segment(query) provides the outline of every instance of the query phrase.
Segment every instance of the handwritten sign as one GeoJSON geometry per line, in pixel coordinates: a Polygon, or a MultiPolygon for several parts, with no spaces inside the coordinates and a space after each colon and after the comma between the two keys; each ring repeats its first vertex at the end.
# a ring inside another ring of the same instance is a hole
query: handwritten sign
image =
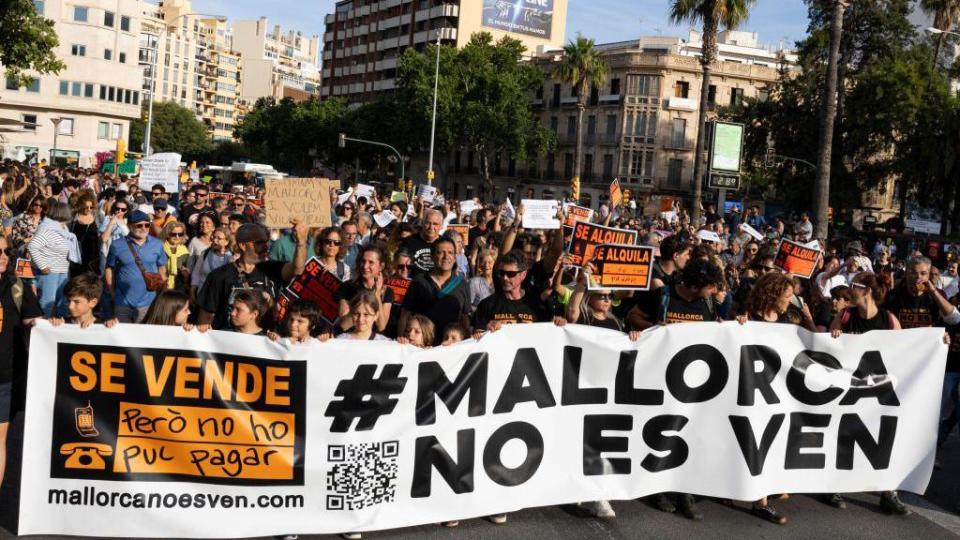
{"type": "Polygon", "coordinates": [[[774,264],[788,273],[801,278],[811,278],[816,269],[816,266],[822,251],[784,238],[780,243],[774,264]]]}
{"type": "Polygon", "coordinates": [[[311,227],[328,227],[332,225],[330,191],[329,181],[325,179],[313,178],[266,178],[265,182],[266,194],[265,198],[266,226],[270,228],[286,228],[290,226],[291,220],[297,219],[311,227]]]}
{"type": "Polygon", "coordinates": [[[390,277],[383,282],[386,286],[391,288],[394,294],[394,304],[401,305],[403,302],[411,283],[411,280],[399,277],[390,277]]]}
{"type": "Polygon", "coordinates": [[[592,262],[596,268],[589,283],[590,290],[640,290],[645,291],[650,289],[654,257],[654,248],[645,246],[623,245],[601,245],[594,248],[592,262]]]}
{"type": "Polygon", "coordinates": [[[593,257],[593,253],[596,247],[605,244],[628,245],[636,245],[638,231],[620,229],[582,222],[576,222],[573,227],[573,233],[566,252],[570,255],[570,263],[574,266],[583,266],[593,257]]]}
{"type": "Polygon", "coordinates": [[[181,155],[176,153],[157,153],[141,159],[141,169],[138,184],[142,190],[149,191],[153,185],[159,184],[163,185],[167,193],[179,192],[179,167],[181,160],[181,155]]]}
{"type": "Polygon", "coordinates": [[[592,221],[594,213],[592,209],[585,207],[576,205],[572,203],[564,203],[564,210],[565,216],[564,221],[564,225],[572,227],[578,221],[588,222],[592,221]]]}
{"type": "Polygon", "coordinates": [[[314,257],[307,262],[303,273],[294,278],[287,289],[290,293],[298,298],[311,302],[317,305],[327,323],[334,325],[339,316],[339,303],[334,296],[343,283],[338,278],[326,270],[318,259],[314,257]]]}
{"type": "Polygon", "coordinates": [[[523,228],[528,229],[559,229],[561,224],[557,216],[559,204],[558,200],[540,200],[526,199],[522,201],[523,212],[523,228]]]}

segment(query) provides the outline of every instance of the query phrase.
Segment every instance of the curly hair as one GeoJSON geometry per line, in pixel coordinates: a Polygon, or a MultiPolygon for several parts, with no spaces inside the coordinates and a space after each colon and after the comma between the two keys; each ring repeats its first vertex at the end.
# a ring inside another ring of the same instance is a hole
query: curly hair
{"type": "Polygon", "coordinates": [[[776,310],[776,304],[779,299],[788,288],[792,289],[796,287],[792,278],[784,274],[774,272],[765,274],[758,278],[747,298],[746,303],[747,312],[752,316],[762,318],[766,313],[776,310]]]}

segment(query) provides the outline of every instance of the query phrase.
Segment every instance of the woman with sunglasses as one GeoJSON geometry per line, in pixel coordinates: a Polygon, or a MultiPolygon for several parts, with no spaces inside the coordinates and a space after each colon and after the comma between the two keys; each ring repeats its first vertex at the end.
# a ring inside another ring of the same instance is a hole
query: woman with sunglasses
{"type": "Polygon", "coordinates": [[[37,228],[45,215],[46,207],[45,201],[39,194],[30,201],[26,211],[14,220],[10,236],[12,246],[19,256],[23,256],[26,252],[26,247],[32,238],[37,228]]]}
{"type": "MultiPolygon", "coordinates": [[[[567,305],[566,319],[568,323],[604,328],[616,331],[623,332],[625,327],[621,321],[611,311],[613,299],[613,295],[611,291],[602,290],[588,291],[588,280],[592,278],[592,264],[590,269],[580,272],[577,278],[577,283],[567,305]]],[[[640,333],[632,330],[629,334],[631,340],[636,341],[639,337],[640,333]]]]}
{"type": "Polygon", "coordinates": [[[350,279],[351,275],[350,269],[342,259],[341,255],[343,242],[342,241],[342,230],[338,227],[328,227],[320,231],[315,247],[315,252],[318,258],[325,269],[342,281],[346,281],[350,279]]]}
{"type": "Polygon", "coordinates": [[[341,205],[340,211],[336,214],[338,215],[337,224],[338,226],[342,226],[345,222],[353,220],[355,215],[355,207],[353,202],[348,201],[341,205]]]}
{"type": "Polygon", "coordinates": [[[112,243],[127,236],[130,232],[126,222],[130,209],[128,201],[123,197],[118,196],[115,200],[107,200],[104,208],[106,212],[110,217],[102,222],[100,226],[100,267],[98,273],[102,274],[104,270],[106,256],[109,252],[112,243]]]}
{"type": "Polygon", "coordinates": [[[186,226],[176,220],[168,223],[161,229],[159,238],[163,243],[163,249],[167,256],[167,288],[185,293],[188,289],[190,271],[191,267],[186,264],[189,257],[189,251],[184,245],[186,238],[186,226]]]}
{"type": "Polygon", "coordinates": [[[210,246],[212,235],[218,225],[216,213],[204,211],[197,218],[196,235],[190,241],[188,247],[189,255],[187,263],[191,269],[196,263],[196,262],[210,246]]]}
{"type": "Polygon", "coordinates": [[[99,273],[100,243],[100,236],[98,232],[98,225],[95,195],[92,190],[85,189],[77,192],[71,199],[71,204],[73,212],[73,220],[70,225],[70,230],[76,237],[80,245],[81,255],[81,265],[71,265],[70,273],[71,277],[87,272],[99,273]]]}

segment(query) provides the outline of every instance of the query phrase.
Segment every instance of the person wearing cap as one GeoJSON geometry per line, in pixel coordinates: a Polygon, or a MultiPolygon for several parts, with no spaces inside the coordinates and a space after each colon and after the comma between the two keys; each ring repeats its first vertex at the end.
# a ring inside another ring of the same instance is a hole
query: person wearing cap
{"type": "Polygon", "coordinates": [[[155,197],[152,203],[153,211],[152,225],[150,234],[154,237],[159,237],[162,230],[168,223],[176,221],[176,218],[170,214],[168,201],[164,198],[155,197]]]}
{"type": "Polygon", "coordinates": [[[148,290],[143,272],[157,273],[166,278],[167,257],[161,242],[149,234],[152,225],[150,216],[140,210],[134,210],[126,217],[130,233],[125,238],[113,242],[108,252],[104,277],[108,293],[113,301],[115,318],[121,323],[140,323],[146,315],[147,310],[157,294],[148,290]]]}

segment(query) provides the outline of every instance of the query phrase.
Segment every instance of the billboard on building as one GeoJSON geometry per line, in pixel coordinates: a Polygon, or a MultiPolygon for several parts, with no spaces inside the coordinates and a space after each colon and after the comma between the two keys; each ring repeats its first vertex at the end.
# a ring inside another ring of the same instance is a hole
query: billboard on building
{"type": "Polygon", "coordinates": [[[509,32],[522,34],[550,40],[554,13],[554,0],[483,0],[484,4],[482,20],[482,25],[489,28],[509,32]]]}
{"type": "Polygon", "coordinates": [[[719,171],[739,173],[740,171],[744,132],[744,125],[716,121],[714,128],[711,155],[710,167],[712,171],[719,171]]]}

